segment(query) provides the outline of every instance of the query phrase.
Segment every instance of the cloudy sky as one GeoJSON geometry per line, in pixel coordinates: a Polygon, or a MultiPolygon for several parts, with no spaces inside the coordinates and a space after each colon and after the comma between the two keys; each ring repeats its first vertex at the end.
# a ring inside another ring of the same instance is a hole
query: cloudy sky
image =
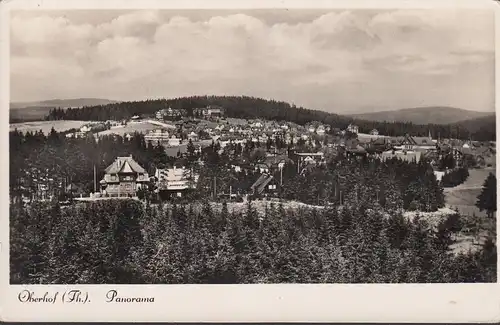
{"type": "Polygon", "coordinates": [[[422,106],[450,106],[482,111],[494,111],[494,22],[492,11],[463,9],[372,11],[374,10],[327,10],[180,11],[163,10],[159,11],[78,10],[68,11],[16,11],[11,14],[11,101],[22,101],[90,97],[127,100],[209,94],[222,95],[247,95],[287,101],[303,107],[341,113],[393,109],[422,106]]]}

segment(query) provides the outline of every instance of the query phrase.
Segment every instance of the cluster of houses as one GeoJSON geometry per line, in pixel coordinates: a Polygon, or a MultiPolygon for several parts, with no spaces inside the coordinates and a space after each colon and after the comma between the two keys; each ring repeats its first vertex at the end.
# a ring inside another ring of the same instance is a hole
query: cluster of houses
{"type": "Polygon", "coordinates": [[[68,138],[84,138],[95,133],[107,130],[111,128],[117,127],[121,125],[121,123],[120,122],[109,120],[111,121],[101,122],[90,122],[83,125],[79,128],[79,130],[73,132],[69,132],[64,135],[68,138]]]}
{"type": "MultiPolygon", "coordinates": [[[[445,155],[452,154],[457,166],[466,159],[475,161],[478,166],[494,165],[495,145],[471,141],[440,139],[433,139],[430,133],[427,137],[418,137],[407,135],[400,137],[389,137],[380,135],[376,129],[366,135],[360,134],[358,126],[351,124],[344,130],[333,129],[328,125],[317,122],[301,126],[287,122],[250,120],[239,123],[209,123],[177,122],[177,130],[172,131],[157,129],[146,134],[145,140],[156,145],[173,146],[181,145],[183,138],[195,141],[200,140],[200,134],[220,145],[220,150],[234,150],[234,145],[246,146],[250,141],[266,149],[266,157],[259,162],[251,164],[246,160],[232,166],[235,171],[250,170],[261,173],[263,175],[251,190],[258,194],[263,189],[269,190],[268,186],[275,186],[274,182],[280,182],[272,177],[288,162],[293,162],[299,174],[315,166],[326,163],[326,155],[343,153],[346,157],[375,156],[383,160],[395,158],[417,162],[425,156],[432,163],[436,163],[445,155]],[[306,153],[299,150],[277,149],[274,143],[271,148],[265,146],[269,139],[275,142],[278,138],[289,147],[294,148],[299,141],[307,141],[309,145],[306,153]],[[182,130],[185,136],[179,138],[178,134],[182,130]],[[345,137],[346,132],[357,136],[345,137]],[[311,139],[330,139],[324,142],[311,139]]],[[[160,183],[159,191],[169,191],[179,190],[174,195],[179,196],[185,191],[193,188],[198,176],[191,177],[189,187],[186,171],[181,168],[158,170],[153,177],[160,183]]],[[[112,183],[108,182],[110,178],[105,177],[101,185],[107,195],[117,195],[112,183]]],[[[137,164],[129,164],[126,170],[137,168],[137,164]]],[[[128,193],[125,188],[120,187],[120,194],[128,193]]],[[[132,188],[139,188],[142,182],[138,181],[132,188]]],[[[138,175],[143,172],[139,168],[138,175]]]]}
{"type": "Polygon", "coordinates": [[[312,139],[319,139],[331,131],[331,127],[327,125],[317,124],[312,124],[304,126],[300,126],[293,123],[285,122],[254,120],[249,120],[244,123],[233,124],[228,122],[219,124],[215,126],[205,126],[201,131],[215,141],[219,142],[222,148],[231,143],[239,144],[244,144],[248,142],[259,143],[265,143],[269,140],[281,139],[287,144],[291,144],[296,143],[300,140],[305,141],[312,139]]]}
{"type": "MultiPolygon", "coordinates": [[[[477,167],[495,166],[495,143],[484,143],[473,141],[442,139],[433,139],[430,133],[427,137],[418,137],[407,135],[400,137],[390,137],[382,135],[375,129],[366,134],[360,134],[358,125],[350,124],[343,130],[318,122],[312,122],[302,126],[290,122],[261,120],[223,119],[225,113],[223,108],[215,106],[192,109],[192,115],[187,119],[188,111],[183,109],[164,108],[155,113],[156,120],[178,120],[174,123],[177,128],[167,129],[159,124],[159,128],[148,132],[144,137],[146,142],[156,146],[173,147],[180,146],[189,141],[196,143],[202,140],[219,144],[221,152],[227,151],[231,156],[236,146],[244,147],[250,144],[265,150],[265,158],[251,162],[235,159],[232,168],[236,171],[249,170],[261,174],[247,191],[251,195],[272,195],[280,188],[281,180],[274,176],[290,161],[301,175],[309,169],[327,162],[327,156],[341,154],[347,157],[375,156],[383,160],[397,158],[408,161],[419,161],[424,157],[435,165],[446,155],[452,155],[455,163],[459,165],[466,160],[475,162],[477,167]],[[279,141],[283,146],[277,146],[279,141]]],[[[194,190],[198,181],[198,176],[186,168],[178,167],[167,169],[157,169],[153,175],[149,175],[142,166],[130,157],[116,157],[115,162],[108,167],[100,184],[97,195],[107,197],[136,196],[140,189],[150,186],[153,181],[159,194],[169,197],[182,197],[186,191],[194,190]]],[[[108,121],[104,123],[90,123],[81,127],[79,131],[67,134],[66,137],[82,137],[102,128],[107,129],[121,126],[123,122],[108,121]]],[[[134,117],[132,121],[138,121],[140,117],[134,117]]],[[[197,150],[201,151],[201,145],[197,144],[197,150]]],[[[127,134],[128,140],[133,136],[127,134]]]]}
{"type": "MultiPolygon", "coordinates": [[[[157,169],[153,177],[149,176],[147,172],[130,156],[116,158],[115,162],[106,169],[104,178],[100,181],[100,195],[112,197],[119,196],[136,196],[139,189],[148,186],[153,179],[157,186],[157,192],[167,197],[182,197],[184,193],[196,188],[199,176],[191,170],[181,167],[176,167],[165,169],[157,169]]],[[[418,161],[425,156],[430,158],[442,154],[444,150],[451,150],[456,160],[461,161],[465,155],[478,156],[480,166],[485,164],[486,157],[494,156],[494,149],[490,146],[486,147],[471,141],[438,141],[428,137],[412,137],[408,135],[393,143],[394,139],[386,138],[378,138],[374,141],[364,143],[355,138],[342,142],[338,147],[343,149],[346,154],[359,156],[370,155],[377,155],[383,159],[390,159],[396,157],[401,159],[418,161]],[[370,150],[373,146],[376,150],[370,150]]],[[[313,152],[299,152],[289,149],[287,153],[267,153],[265,159],[252,164],[247,162],[233,165],[234,170],[251,169],[261,174],[258,178],[249,188],[247,194],[256,196],[267,195],[271,196],[277,192],[282,184],[282,180],[274,176],[276,172],[282,170],[286,163],[292,162],[298,173],[302,173],[308,169],[326,163],[325,153],[329,150],[320,150],[313,152]]]]}
{"type": "MultiPolygon", "coordinates": [[[[207,107],[201,108],[196,108],[192,109],[192,113],[190,117],[200,118],[208,120],[216,120],[224,117],[225,113],[224,108],[218,106],[212,105],[208,105],[207,107]]],[[[180,109],[168,107],[158,110],[155,115],[156,119],[161,120],[176,120],[180,119],[189,115],[187,109],[180,109]]]]}

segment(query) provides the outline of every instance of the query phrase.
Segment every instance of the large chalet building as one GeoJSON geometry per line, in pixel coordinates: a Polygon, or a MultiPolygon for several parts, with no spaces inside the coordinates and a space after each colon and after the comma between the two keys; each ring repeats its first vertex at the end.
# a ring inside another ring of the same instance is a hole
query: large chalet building
{"type": "Polygon", "coordinates": [[[175,165],[173,168],[161,169],[156,169],[155,176],[157,180],[158,184],[158,189],[159,193],[162,198],[183,197],[183,193],[184,194],[191,190],[195,188],[198,181],[199,175],[195,173],[189,169],[185,169],[184,167],[178,168],[175,165]]]}
{"type": "Polygon", "coordinates": [[[147,186],[150,180],[148,174],[145,169],[136,162],[131,155],[127,157],[117,157],[113,163],[105,169],[105,174],[103,178],[100,182],[101,188],[101,192],[106,195],[113,197],[120,197],[124,196],[133,197],[137,196],[137,191],[142,187],[147,186]]]}
{"type": "Polygon", "coordinates": [[[412,151],[420,151],[433,150],[437,148],[436,143],[430,136],[426,137],[413,137],[408,135],[404,135],[406,136],[401,140],[400,145],[395,148],[402,149],[412,151]]]}

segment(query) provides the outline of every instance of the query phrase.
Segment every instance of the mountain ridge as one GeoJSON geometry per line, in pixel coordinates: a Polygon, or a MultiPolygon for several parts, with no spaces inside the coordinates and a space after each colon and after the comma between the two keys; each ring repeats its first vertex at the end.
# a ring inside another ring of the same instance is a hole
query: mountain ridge
{"type": "Polygon", "coordinates": [[[494,116],[495,112],[490,112],[472,111],[454,107],[444,106],[428,106],[424,107],[406,108],[396,110],[371,112],[369,113],[364,113],[346,114],[352,118],[384,122],[410,122],[416,124],[452,124],[468,120],[486,117],[489,116],[494,116]]]}
{"type": "Polygon", "coordinates": [[[10,109],[21,109],[25,108],[46,107],[52,107],[50,108],[59,107],[79,107],[86,106],[101,105],[120,102],[119,101],[107,99],[99,98],[84,97],[82,98],[58,99],[43,100],[39,101],[19,102],[10,102],[10,109]]]}
{"type": "Polygon", "coordinates": [[[27,102],[10,102],[9,117],[11,123],[18,122],[24,122],[42,120],[49,114],[50,110],[59,107],[65,109],[70,107],[75,108],[86,106],[104,105],[108,104],[119,103],[119,101],[99,98],[74,98],[70,99],[54,99],[37,101],[27,102]]]}

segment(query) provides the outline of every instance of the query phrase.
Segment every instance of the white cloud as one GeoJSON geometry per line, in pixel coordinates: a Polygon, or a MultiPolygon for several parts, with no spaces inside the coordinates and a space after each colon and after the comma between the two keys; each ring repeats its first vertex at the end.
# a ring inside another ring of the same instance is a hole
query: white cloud
{"type": "Polygon", "coordinates": [[[194,94],[246,94],[286,100],[312,108],[327,109],[341,103],[341,109],[355,109],[369,106],[373,103],[384,108],[416,105],[424,99],[430,105],[451,105],[474,109],[493,109],[493,87],[487,68],[493,69],[493,16],[483,11],[449,11],[428,10],[368,13],[359,11],[338,11],[327,13],[307,22],[272,24],[247,13],[214,16],[203,20],[191,20],[188,15],[166,18],[158,11],[141,11],[122,13],[112,20],[98,24],[75,22],[63,16],[45,15],[36,16],[14,15],[11,21],[11,81],[11,100],[27,100],[78,97],[104,97],[129,100],[153,97],[172,97],[194,94]],[[451,86],[455,90],[459,87],[482,87],[476,94],[471,93],[450,95],[451,86]],[[429,88],[436,75],[440,76],[443,96],[429,88]],[[478,68],[478,75],[472,75],[465,67],[473,64],[478,68]],[[467,72],[467,80],[459,74],[467,72]],[[355,93],[360,89],[364,90],[362,95],[355,93]]]}

